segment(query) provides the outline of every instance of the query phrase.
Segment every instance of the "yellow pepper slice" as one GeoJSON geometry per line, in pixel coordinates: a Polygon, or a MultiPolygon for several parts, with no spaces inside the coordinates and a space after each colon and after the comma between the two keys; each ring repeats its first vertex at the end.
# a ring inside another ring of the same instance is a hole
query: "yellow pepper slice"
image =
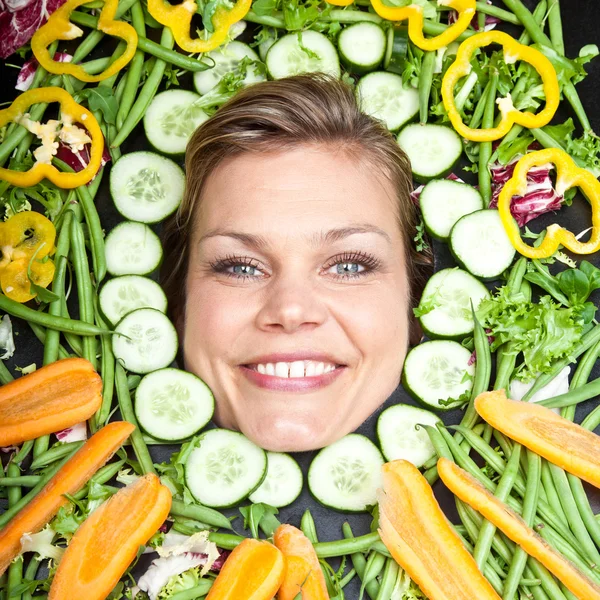
{"type": "Polygon", "coordinates": [[[415,3],[405,7],[391,7],[384,4],[382,0],[371,0],[371,5],[379,16],[390,21],[402,21],[408,19],[408,33],[412,42],[421,49],[428,51],[438,50],[456,40],[468,27],[476,11],[476,0],[438,0],[438,4],[445,6],[458,12],[458,20],[441,34],[431,38],[425,38],[423,32],[423,8],[415,3]]]}
{"type": "Polygon", "coordinates": [[[504,137],[515,123],[527,128],[538,128],[547,124],[553,117],[558,107],[560,92],[557,74],[550,60],[533,48],[521,44],[508,34],[498,31],[490,31],[477,34],[464,41],[459,47],[455,61],[448,69],[442,81],[442,99],[453,127],[463,138],[478,142],[494,141],[504,137]],[[497,127],[486,129],[473,129],[464,124],[455,103],[454,88],[458,81],[469,74],[472,69],[470,62],[472,54],[478,49],[493,43],[503,46],[505,62],[510,64],[522,59],[534,67],[541,77],[546,100],[545,108],[537,114],[519,111],[513,105],[510,95],[497,101],[502,117],[497,127]]]}
{"type": "Polygon", "coordinates": [[[42,214],[32,211],[26,211],[15,214],[5,222],[0,222],[0,286],[7,297],[18,302],[26,302],[32,299],[35,295],[30,293],[31,282],[42,287],[47,287],[53,278],[55,267],[53,262],[47,256],[55,251],[54,243],[56,236],[56,231],[53,223],[42,214]],[[28,276],[28,271],[30,263],[31,281],[28,276]]]}
{"type": "Polygon", "coordinates": [[[148,11],[158,22],[170,28],[178,46],[187,52],[194,53],[206,52],[216,48],[226,41],[231,25],[243,19],[251,7],[252,0],[237,0],[233,7],[229,10],[222,6],[217,7],[211,20],[215,31],[206,39],[190,37],[191,20],[197,9],[197,4],[192,0],[185,0],[181,4],[171,5],[165,0],[148,0],[148,11]]]}
{"type": "Polygon", "coordinates": [[[83,36],[83,31],[69,20],[71,13],[76,9],[90,0],[69,0],[52,14],[48,20],[34,35],[31,41],[31,48],[39,64],[51,73],[71,75],[83,82],[99,82],[117,73],[129,63],[136,52],[138,39],[137,33],[133,27],[126,22],[114,20],[114,16],[118,5],[118,0],[106,0],[98,21],[98,30],[108,35],[122,39],[126,42],[126,48],[122,55],[118,58],[101,73],[96,75],[87,74],[82,66],[71,63],[54,61],[48,51],[48,47],[56,40],[70,40],[83,36]]]}
{"type": "Polygon", "coordinates": [[[498,210],[508,236],[515,249],[526,258],[541,259],[550,257],[558,250],[560,245],[577,254],[591,254],[600,249],[600,182],[587,170],[577,166],[568,154],[562,150],[553,148],[529,153],[518,161],[511,179],[504,185],[498,200],[498,210]],[[546,230],[546,234],[539,247],[533,247],[523,242],[518,225],[509,210],[513,196],[525,195],[527,187],[527,174],[532,167],[544,165],[552,162],[557,169],[556,192],[562,196],[569,188],[579,187],[589,200],[592,210],[592,231],[590,240],[586,242],[579,242],[573,233],[556,224],[551,224],[546,230]]]}
{"type": "Polygon", "coordinates": [[[327,0],[328,3],[337,6],[348,6],[352,4],[353,4],[354,0],[327,0]]]}
{"type": "Polygon", "coordinates": [[[0,110],[0,127],[10,122],[17,122],[24,117],[27,109],[34,104],[56,102],[60,104],[62,118],[74,122],[80,123],[87,131],[91,139],[90,160],[88,165],[82,170],[76,173],[62,173],[48,162],[36,162],[32,168],[24,172],[11,170],[6,168],[0,168],[0,179],[20,187],[28,187],[39,183],[42,179],[47,178],[59,187],[67,189],[76,188],[89,182],[96,174],[100,168],[104,146],[104,139],[97,121],[91,112],[75,102],[71,95],[62,88],[54,87],[32,89],[19,95],[8,109],[0,110]]]}

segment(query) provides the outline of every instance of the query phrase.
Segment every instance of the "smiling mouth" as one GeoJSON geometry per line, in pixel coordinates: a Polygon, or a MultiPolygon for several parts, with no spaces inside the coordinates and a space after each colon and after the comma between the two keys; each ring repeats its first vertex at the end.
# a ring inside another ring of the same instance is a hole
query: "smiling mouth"
{"type": "Polygon", "coordinates": [[[262,375],[288,379],[296,379],[322,376],[345,366],[326,362],[306,360],[301,361],[249,364],[243,366],[262,375]]]}

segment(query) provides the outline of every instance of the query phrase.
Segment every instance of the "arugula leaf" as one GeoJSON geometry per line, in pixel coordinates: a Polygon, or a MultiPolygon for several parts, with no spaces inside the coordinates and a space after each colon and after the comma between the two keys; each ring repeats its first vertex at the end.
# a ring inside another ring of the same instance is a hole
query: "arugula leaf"
{"type": "Polygon", "coordinates": [[[98,86],[94,88],[88,88],[80,92],[80,96],[87,99],[90,110],[95,111],[99,111],[102,113],[104,120],[107,124],[115,124],[118,110],[118,103],[116,97],[110,88],[103,86],[98,86]]]}
{"type": "Polygon", "coordinates": [[[259,526],[267,536],[271,536],[280,523],[275,516],[279,512],[276,508],[264,503],[257,503],[238,508],[244,519],[244,528],[249,529],[255,539],[259,539],[259,526]]]}
{"type": "Polygon", "coordinates": [[[508,164],[515,156],[526,154],[527,150],[534,139],[533,135],[527,134],[520,136],[513,140],[498,147],[498,161],[503,165],[508,164]]]}
{"type": "Polygon", "coordinates": [[[420,6],[423,10],[423,14],[424,18],[429,19],[435,19],[437,15],[437,11],[434,5],[427,0],[383,0],[383,3],[388,6],[395,7],[406,7],[410,5],[415,5],[420,6]]]}
{"type": "Polygon", "coordinates": [[[279,0],[255,0],[252,5],[253,12],[260,16],[269,16],[273,14],[278,8],[279,0]]]}

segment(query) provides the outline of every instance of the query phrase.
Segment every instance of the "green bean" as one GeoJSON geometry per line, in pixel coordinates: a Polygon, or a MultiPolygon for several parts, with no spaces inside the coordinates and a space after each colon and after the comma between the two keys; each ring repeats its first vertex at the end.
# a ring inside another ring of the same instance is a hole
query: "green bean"
{"type": "Polygon", "coordinates": [[[194,600],[202,597],[206,595],[210,590],[214,582],[214,580],[207,579],[202,581],[196,586],[187,590],[182,591],[175,594],[171,596],[171,600],[194,600]]]}
{"type": "Polygon", "coordinates": [[[104,33],[97,31],[91,31],[79,45],[76,50],[73,56],[72,62],[76,64],[80,62],[93,51],[96,46],[101,42],[104,37],[104,33]]]}
{"type": "Polygon", "coordinates": [[[512,348],[512,344],[510,341],[503,344],[496,352],[496,376],[493,388],[494,390],[507,389],[509,388],[510,380],[515,368],[517,355],[512,348]]]}
{"type": "Polygon", "coordinates": [[[0,360],[0,383],[3,385],[9,382],[14,380],[14,378],[6,366],[3,361],[0,360]]]}
{"type": "Polygon", "coordinates": [[[23,443],[20,449],[14,456],[12,460],[15,463],[20,465],[31,452],[33,448],[34,444],[33,440],[28,440],[23,443]]]}
{"type": "Polygon", "coordinates": [[[342,556],[358,552],[366,552],[371,548],[373,544],[380,541],[378,533],[374,532],[350,539],[333,541],[334,542],[320,542],[315,545],[315,550],[319,558],[329,558],[342,556]]]}
{"type": "Polygon", "coordinates": [[[542,487],[545,493],[547,501],[549,505],[557,516],[565,526],[568,526],[567,521],[562,511],[562,507],[555,487],[547,461],[542,461],[541,475],[542,487]]]}
{"type": "Polygon", "coordinates": [[[425,52],[422,60],[418,86],[419,104],[420,124],[426,124],[427,122],[429,110],[429,103],[434,72],[436,56],[436,51],[431,52],[425,52]]]}
{"type": "MultiPolygon", "coordinates": [[[[39,556],[34,554],[30,560],[25,573],[24,579],[27,581],[31,581],[35,580],[41,559],[39,556]]],[[[22,596],[22,600],[32,600],[31,591],[25,591],[22,596]]]]}
{"type": "Polygon", "coordinates": [[[572,390],[580,387],[588,383],[591,373],[600,354],[600,341],[586,351],[579,362],[570,384],[570,389],[572,390]]]}
{"type": "Polygon", "coordinates": [[[399,567],[395,560],[390,558],[386,560],[385,566],[383,570],[383,574],[381,579],[379,591],[376,597],[376,600],[391,600],[399,573],[399,567]]]}
{"type": "MultiPolygon", "coordinates": [[[[116,117],[117,128],[121,128],[134,102],[136,94],[141,78],[144,61],[144,52],[138,48],[130,64],[125,77],[126,82],[123,89],[123,95],[121,99],[116,117]]],[[[131,12],[132,24],[139,37],[145,37],[146,33],[144,19],[143,10],[140,2],[136,2],[131,8],[131,12]]]]}
{"type": "MultiPolygon", "coordinates": [[[[510,458],[506,468],[498,483],[495,493],[495,495],[500,501],[505,503],[513,487],[516,478],[518,474],[521,446],[516,446],[510,458]]],[[[487,561],[491,546],[493,537],[496,531],[496,527],[489,521],[484,521],[479,533],[475,546],[473,556],[479,568],[482,569],[487,561]]]]}
{"type": "Polygon", "coordinates": [[[30,488],[35,487],[39,482],[41,476],[22,476],[14,476],[0,477],[0,487],[12,487],[16,486],[30,488]]]}
{"type": "Polygon", "coordinates": [[[596,325],[595,327],[582,336],[581,340],[571,352],[568,358],[562,359],[556,362],[550,372],[537,378],[533,386],[523,397],[523,401],[529,401],[534,394],[551,381],[567,366],[587,350],[600,341],[600,325],[596,325]]]}
{"type": "Polygon", "coordinates": [[[547,569],[536,560],[531,557],[528,557],[527,564],[535,576],[541,580],[543,588],[550,600],[567,600],[561,590],[559,586],[554,578],[547,569]]]}
{"type": "Polygon", "coordinates": [[[214,527],[232,530],[230,521],[222,514],[214,509],[197,504],[187,504],[182,501],[173,499],[170,514],[174,516],[183,517],[193,519],[214,527]]]}
{"type": "Polygon", "coordinates": [[[473,386],[471,394],[471,399],[468,410],[470,409],[475,413],[474,404],[475,398],[481,393],[487,391],[489,387],[491,375],[491,357],[490,346],[487,335],[476,316],[472,306],[472,311],[474,323],[474,337],[476,360],[476,368],[473,386]]]}
{"type": "MultiPolygon", "coordinates": [[[[74,267],[78,298],[79,312],[80,319],[84,322],[90,323],[94,323],[93,289],[91,281],[83,231],[81,223],[76,219],[72,219],[71,226],[71,261],[74,267]]],[[[96,338],[92,336],[87,336],[82,340],[83,346],[83,357],[89,361],[95,370],[97,369],[96,350],[96,338]]]]}
{"type": "Polygon", "coordinates": [[[342,589],[351,581],[352,581],[357,574],[354,568],[353,568],[340,580],[339,584],[342,589]]]}
{"type": "Polygon", "coordinates": [[[472,72],[468,75],[459,91],[455,96],[455,104],[458,111],[462,111],[470,95],[478,81],[478,76],[476,71],[470,71],[472,72]]]}
{"type": "Polygon", "coordinates": [[[474,128],[478,128],[480,124],[484,114],[487,103],[487,100],[490,93],[491,85],[491,81],[489,81],[484,88],[469,122],[469,127],[474,128]]]}
{"type": "MultiPolygon", "coordinates": [[[[12,561],[8,569],[7,590],[7,598],[11,599],[21,600],[21,594],[15,594],[10,592],[22,583],[23,573],[23,559],[20,555],[18,558],[12,561]]],[[[9,508],[18,503],[22,496],[21,486],[14,486],[7,489],[7,493],[9,508]]],[[[20,478],[20,469],[17,464],[10,462],[7,467],[7,476],[11,478],[20,478]]]]}
{"type": "Polygon", "coordinates": [[[125,460],[121,460],[107,465],[98,470],[87,485],[72,496],[77,500],[82,500],[88,495],[91,482],[99,484],[105,484],[115,477],[121,469],[125,462],[125,460]]]}
{"type": "MultiPolygon", "coordinates": [[[[101,348],[101,365],[102,383],[103,387],[102,392],[102,403],[95,417],[96,426],[103,426],[108,420],[110,416],[114,394],[115,368],[115,359],[112,350],[112,344],[110,336],[100,336],[101,348]]],[[[99,326],[103,328],[107,326],[96,307],[96,321],[99,326]]]]}
{"type": "Polygon", "coordinates": [[[227,550],[232,550],[245,540],[247,538],[232,534],[215,533],[211,532],[208,537],[209,541],[213,542],[220,548],[227,550]]]}
{"type": "Polygon", "coordinates": [[[524,257],[520,257],[515,263],[511,269],[506,285],[506,288],[510,296],[513,296],[519,292],[527,269],[527,259],[524,257]]]}
{"type": "Polygon", "coordinates": [[[591,382],[581,386],[575,390],[573,390],[546,400],[541,401],[538,403],[549,408],[573,407],[578,404],[587,400],[595,397],[600,394],[600,377],[591,382]]]}
{"type": "Polygon", "coordinates": [[[511,23],[515,25],[521,25],[521,23],[517,16],[511,12],[492,5],[485,3],[487,2],[479,1],[476,4],[476,11],[481,14],[489,15],[500,19],[508,23],[511,23]]]}
{"type": "Polygon", "coordinates": [[[377,582],[378,587],[376,597],[379,595],[380,586],[376,579],[382,571],[385,565],[387,560],[385,556],[375,551],[371,551],[367,559],[361,586],[361,596],[364,590],[365,591],[368,584],[372,582],[377,582]]]}
{"type": "Polygon", "coordinates": [[[30,466],[30,470],[36,470],[40,468],[51,464],[62,459],[80,448],[84,442],[80,441],[61,443],[47,450],[43,453],[37,456],[31,464],[30,466]]]}
{"type": "Polygon", "coordinates": [[[104,172],[104,168],[101,168],[93,180],[87,186],[89,194],[92,200],[94,199],[97,194],[99,188],[102,181],[103,174],[104,172]]]}
{"type": "MultiPolygon", "coordinates": [[[[479,150],[479,168],[478,173],[479,189],[484,201],[484,206],[488,206],[491,200],[492,193],[491,190],[491,177],[489,169],[489,163],[492,152],[492,142],[481,142],[479,150]]],[[[486,101],[484,113],[481,126],[484,130],[494,127],[494,116],[496,105],[496,99],[499,76],[497,72],[493,72],[490,78],[490,87],[486,101]]]]}
{"type": "Polygon", "coordinates": [[[378,15],[364,11],[352,11],[341,9],[334,9],[326,14],[323,14],[318,20],[322,22],[335,22],[347,24],[367,21],[375,23],[382,23],[384,20],[378,15]]]}
{"type": "Polygon", "coordinates": [[[127,377],[125,371],[119,362],[116,360],[115,369],[115,380],[118,402],[122,418],[135,426],[135,430],[131,433],[130,438],[136,456],[144,473],[156,473],[153,462],[141,432],[134,412],[130,394],[127,384],[127,377]]]}
{"type": "Polygon", "coordinates": [[[318,538],[315,524],[311,513],[309,509],[306,509],[302,516],[300,526],[302,531],[312,544],[318,543],[318,538]]]}
{"type": "MultiPolygon", "coordinates": [[[[546,17],[547,7],[547,0],[540,0],[537,4],[532,14],[535,23],[537,23],[540,27],[544,22],[546,17]]],[[[525,28],[518,40],[519,43],[523,45],[530,45],[531,41],[531,37],[525,28]]]]}
{"type": "Polygon", "coordinates": [[[560,54],[564,56],[565,52],[560,6],[560,0],[549,0],[548,21],[549,32],[553,48],[560,54]]]}

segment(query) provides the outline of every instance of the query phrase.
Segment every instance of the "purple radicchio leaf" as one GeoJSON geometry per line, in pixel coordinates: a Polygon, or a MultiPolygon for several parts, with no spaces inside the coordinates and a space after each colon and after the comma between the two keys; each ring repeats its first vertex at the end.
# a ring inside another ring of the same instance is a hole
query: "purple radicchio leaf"
{"type": "MultiPolygon", "coordinates": [[[[76,172],[83,170],[89,163],[90,157],[90,144],[86,144],[82,151],[74,151],[69,145],[59,142],[59,146],[57,150],[56,157],[67,164],[76,172]]],[[[105,142],[101,164],[101,168],[111,160],[111,157],[105,142]]]]}
{"type": "MultiPolygon", "coordinates": [[[[501,23],[501,19],[489,15],[485,15],[485,20],[484,31],[489,31],[495,28],[497,24],[501,23]]],[[[458,18],[458,13],[454,10],[450,10],[448,16],[448,24],[451,25],[455,23],[458,18]]],[[[479,31],[479,27],[478,20],[476,12],[471,22],[471,23],[475,31],[479,31]]],[[[492,4],[491,0],[487,0],[487,4],[491,5],[492,4]]]]}

